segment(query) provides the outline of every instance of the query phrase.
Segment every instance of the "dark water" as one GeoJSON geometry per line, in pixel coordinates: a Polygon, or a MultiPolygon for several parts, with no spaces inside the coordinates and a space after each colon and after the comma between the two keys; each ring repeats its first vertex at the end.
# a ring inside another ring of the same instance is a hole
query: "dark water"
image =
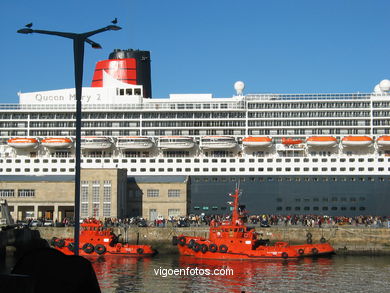
{"type": "Polygon", "coordinates": [[[243,292],[378,292],[390,292],[390,257],[337,256],[331,258],[305,259],[294,261],[218,261],[212,260],[202,261],[189,257],[182,257],[175,255],[164,256],[159,255],[151,259],[139,259],[112,257],[90,258],[97,274],[102,292],[243,292]],[[163,277],[161,273],[180,268],[187,272],[195,272],[195,268],[200,272],[205,273],[205,269],[233,269],[234,276],[196,275],[181,275],[163,277]],[[160,275],[155,274],[160,271],[160,275]]]}

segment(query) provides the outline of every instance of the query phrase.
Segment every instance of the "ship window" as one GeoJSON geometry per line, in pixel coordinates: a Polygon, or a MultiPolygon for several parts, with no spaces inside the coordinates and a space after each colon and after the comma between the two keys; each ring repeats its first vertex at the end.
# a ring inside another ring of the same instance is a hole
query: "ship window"
{"type": "Polygon", "coordinates": [[[201,208],[198,206],[194,206],[194,210],[199,210],[201,208]]]}
{"type": "Polygon", "coordinates": [[[20,168],[16,168],[15,171],[16,172],[20,172],[22,170],[20,168]]]}
{"type": "Polygon", "coordinates": [[[126,89],[126,95],[132,95],[132,89],[126,89]]]}
{"type": "Polygon", "coordinates": [[[202,209],[205,210],[209,210],[209,207],[207,206],[203,206],[202,209]]]}
{"type": "Polygon", "coordinates": [[[273,178],[272,177],[268,177],[267,180],[268,182],[272,182],[273,180],[273,178]]]}
{"type": "Polygon", "coordinates": [[[372,158],[368,158],[368,162],[373,162],[375,160],[372,158]]]}
{"type": "Polygon", "coordinates": [[[208,163],[208,159],[203,159],[203,163],[208,163]]]}
{"type": "Polygon", "coordinates": [[[229,170],[231,171],[235,171],[235,168],[230,168],[229,170]]]}
{"type": "Polygon", "coordinates": [[[168,167],[167,172],[173,172],[173,168],[169,168],[168,167]]]}
{"type": "Polygon", "coordinates": [[[355,211],[356,209],[356,207],[350,207],[350,211],[351,210],[355,211]]]}
{"type": "Polygon", "coordinates": [[[124,89],[119,89],[119,95],[124,95],[124,89]]]}
{"type": "Polygon", "coordinates": [[[282,162],[282,159],[276,159],[276,162],[282,162]]]}
{"type": "Polygon", "coordinates": [[[230,159],[230,161],[229,159],[230,163],[235,163],[235,159],[230,159]]]}
{"type": "Polygon", "coordinates": [[[13,161],[11,159],[7,159],[6,162],[7,163],[11,163],[13,161]]]}
{"type": "Polygon", "coordinates": [[[303,162],[304,161],[305,162],[309,162],[309,159],[308,158],[304,158],[303,162]]]}
{"type": "Polygon", "coordinates": [[[139,89],[134,89],[134,95],[141,95],[141,90],[139,89]]]}
{"type": "Polygon", "coordinates": [[[325,167],[320,169],[323,171],[327,171],[327,168],[325,167]]]}
{"type": "Polygon", "coordinates": [[[57,172],[57,168],[53,168],[52,167],[51,172],[57,172]]]}
{"type": "Polygon", "coordinates": [[[331,210],[335,211],[339,208],[336,207],[332,207],[331,210]]]}
{"type": "Polygon", "coordinates": [[[301,159],[294,159],[294,163],[295,161],[296,163],[301,161],[299,160],[301,159]]]}
{"type": "Polygon", "coordinates": [[[207,168],[203,168],[203,172],[208,172],[210,170],[207,168]]]}
{"type": "Polygon", "coordinates": [[[164,168],[159,168],[158,171],[160,172],[164,172],[164,168]]]}
{"type": "Polygon", "coordinates": [[[350,158],[349,161],[350,162],[355,162],[355,159],[354,158],[350,158]]]}
{"type": "Polygon", "coordinates": [[[289,168],[285,168],[286,173],[287,172],[290,172],[291,170],[291,168],[287,167],[289,168]]]}
{"type": "Polygon", "coordinates": [[[244,163],[245,161],[245,159],[239,159],[239,161],[240,163],[244,163]]]}
{"type": "Polygon", "coordinates": [[[318,171],[318,169],[319,168],[315,167],[314,166],[313,171],[318,171]]]}
{"type": "Polygon", "coordinates": [[[358,161],[360,162],[364,162],[364,159],[363,158],[359,158],[358,161]]]}
{"type": "Polygon", "coordinates": [[[256,161],[253,159],[249,159],[250,164],[251,163],[254,163],[256,161]]]}
{"type": "Polygon", "coordinates": [[[277,211],[281,211],[282,209],[282,207],[277,207],[276,209],[277,211]]]}
{"type": "Polygon", "coordinates": [[[87,163],[92,163],[92,159],[87,159],[87,163]]]}
{"type": "Polygon", "coordinates": [[[76,170],[73,168],[69,168],[69,172],[74,172],[76,170]]]}
{"type": "Polygon", "coordinates": [[[34,159],[34,163],[39,163],[41,161],[38,159],[34,159]]]}
{"type": "Polygon", "coordinates": [[[126,159],[122,159],[122,163],[127,163],[129,161],[126,159]]]}
{"type": "Polygon", "coordinates": [[[132,172],[136,172],[138,170],[135,168],[131,168],[130,171],[132,172]]]}
{"type": "Polygon", "coordinates": [[[269,172],[274,170],[272,169],[274,168],[267,168],[267,172],[268,170],[269,172]]]}
{"type": "MultiPolygon", "coordinates": [[[[295,173],[296,172],[299,172],[300,170],[300,168],[296,167],[298,168],[294,168],[295,173]]],[[[300,180],[295,180],[298,181],[300,180]]],[[[298,178],[297,177],[297,179],[298,179],[298,178]]]]}
{"type": "Polygon", "coordinates": [[[384,171],[384,168],[380,167],[379,169],[378,167],[378,171],[384,171]]]}
{"type": "Polygon", "coordinates": [[[345,207],[341,207],[342,212],[343,211],[347,210],[347,208],[345,207]]]}
{"type": "Polygon", "coordinates": [[[300,207],[295,207],[296,212],[297,211],[300,211],[300,207]]]}
{"type": "Polygon", "coordinates": [[[226,208],[228,207],[222,207],[219,209],[224,210],[228,209],[226,208]]]}
{"type": "Polygon", "coordinates": [[[26,163],[30,163],[30,159],[26,159],[25,162],[26,163]]]}
{"type": "Polygon", "coordinates": [[[267,159],[267,162],[272,163],[273,160],[271,159],[267,159]]]}
{"type": "Polygon", "coordinates": [[[374,171],[374,168],[370,167],[369,166],[368,171],[372,171],[370,172],[374,171]]]}
{"type": "Polygon", "coordinates": [[[25,168],[24,171],[26,172],[30,172],[30,169],[29,168],[25,168]]]}
{"type": "MultiPolygon", "coordinates": [[[[60,171],[61,172],[66,172],[66,169],[65,168],[61,168],[60,171]]],[[[28,170],[29,170],[29,169],[28,168],[28,170]]]]}
{"type": "Polygon", "coordinates": [[[340,161],[341,162],[345,162],[347,160],[345,158],[341,158],[340,161]]]}
{"type": "Polygon", "coordinates": [[[304,207],[305,212],[306,211],[309,211],[310,209],[310,207],[306,207],[308,206],[304,207]]]}
{"type": "Polygon", "coordinates": [[[194,168],[195,173],[196,172],[200,172],[200,168],[194,168]]]}
{"type": "Polygon", "coordinates": [[[365,168],[361,167],[357,170],[362,171],[364,171],[364,169],[365,168]]]}
{"type": "Polygon", "coordinates": [[[146,172],[146,168],[142,168],[141,167],[140,172],[146,172]]]}
{"type": "Polygon", "coordinates": [[[356,169],[354,167],[350,167],[349,170],[350,171],[354,171],[356,169]]]}
{"type": "Polygon", "coordinates": [[[176,168],[176,172],[182,172],[182,168],[176,168]]]}
{"type": "Polygon", "coordinates": [[[328,209],[328,207],[322,207],[322,209],[323,211],[327,211],[328,209]]]}
{"type": "Polygon", "coordinates": [[[318,211],[319,209],[320,208],[316,206],[314,207],[313,208],[314,211],[318,211]]]}
{"type": "Polygon", "coordinates": [[[288,211],[292,211],[290,210],[293,208],[289,207],[284,208],[288,211]]]}
{"type": "Polygon", "coordinates": [[[264,170],[264,168],[258,168],[258,171],[263,172],[264,170]]]}
{"type": "Polygon", "coordinates": [[[43,172],[48,172],[48,168],[43,168],[43,172]]]}
{"type": "Polygon", "coordinates": [[[342,167],[341,169],[340,167],[340,171],[346,171],[346,168],[342,167]]]}
{"type": "Polygon", "coordinates": [[[278,182],[282,182],[283,178],[282,177],[278,177],[277,180],[278,182]]]}
{"type": "Polygon", "coordinates": [[[258,159],[258,161],[259,163],[263,163],[264,161],[264,159],[258,159]]]}
{"type": "Polygon", "coordinates": [[[249,170],[250,172],[254,172],[255,170],[255,168],[249,168],[249,170]]]}

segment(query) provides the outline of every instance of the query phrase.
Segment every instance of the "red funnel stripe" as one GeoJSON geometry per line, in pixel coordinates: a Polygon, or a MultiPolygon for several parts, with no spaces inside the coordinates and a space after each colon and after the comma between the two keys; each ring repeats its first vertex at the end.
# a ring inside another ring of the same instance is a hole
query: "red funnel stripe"
{"type": "Polygon", "coordinates": [[[116,79],[125,83],[132,84],[137,84],[137,77],[136,58],[128,58],[126,59],[113,59],[105,60],[97,62],[91,86],[94,87],[103,87],[103,70],[111,76],[116,79]]]}

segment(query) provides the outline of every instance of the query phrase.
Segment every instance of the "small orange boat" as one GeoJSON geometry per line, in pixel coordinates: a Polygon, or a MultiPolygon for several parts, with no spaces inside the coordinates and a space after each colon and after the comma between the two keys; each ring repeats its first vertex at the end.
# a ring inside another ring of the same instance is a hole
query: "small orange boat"
{"type": "Polygon", "coordinates": [[[365,136],[347,136],[343,138],[342,137],[342,142],[343,146],[349,147],[360,146],[367,146],[371,145],[373,141],[371,137],[365,136]]]}
{"type": "MultiPolygon", "coordinates": [[[[94,219],[90,219],[84,221],[81,225],[79,244],[80,246],[79,255],[115,255],[135,257],[150,257],[158,253],[149,245],[137,245],[123,244],[118,241],[119,237],[114,234],[110,229],[104,228],[102,222],[94,219]]],[[[67,255],[74,255],[74,238],[65,238],[65,239],[53,237],[50,243],[53,247],[67,255]]]]}
{"type": "Polygon", "coordinates": [[[243,221],[243,216],[239,210],[238,197],[239,199],[239,189],[236,189],[235,193],[231,196],[234,200],[231,204],[233,208],[231,220],[226,220],[221,223],[217,223],[213,221],[210,223],[209,238],[181,235],[173,237],[172,244],[177,246],[180,254],[205,259],[295,259],[305,256],[316,256],[334,253],[334,250],[329,243],[312,244],[312,243],[297,245],[290,245],[286,242],[280,242],[270,245],[269,240],[259,239],[258,234],[254,229],[246,226],[243,221]]]}

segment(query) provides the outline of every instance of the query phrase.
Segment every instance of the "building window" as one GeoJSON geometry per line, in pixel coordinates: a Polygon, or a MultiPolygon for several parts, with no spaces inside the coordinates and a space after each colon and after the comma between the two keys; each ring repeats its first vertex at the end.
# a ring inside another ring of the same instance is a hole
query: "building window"
{"type": "Polygon", "coordinates": [[[168,217],[175,217],[180,216],[180,209],[168,209],[168,217]]]}
{"type": "Polygon", "coordinates": [[[111,181],[104,181],[103,194],[103,217],[110,217],[111,215],[111,181]]]}
{"type": "Polygon", "coordinates": [[[88,182],[86,181],[82,181],[81,184],[82,184],[81,189],[81,217],[83,218],[87,218],[88,216],[88,182]]]}
{"type": "Polygon", "coordinates": [[[21,189],[19,190],[18,191],[18,197],[34,197],[35,195],[35,190],[29,189],[21,189]]]}
{"type": "Polygon", "coordinates": [[[159,197],[159,190],[157,189],[147,189],[147,197],[159,197]]]}
{"type": "Polygon", "coordinates": [[[15,196],[14,191],[15,190],[9,189],[1,189],[0,192],[0,197],[13,197],[15,196]]]}
{"type": "Polygon", "coordinates": [[[173,190],[174,189],[170,190],[172,189],[168,190],[168,197],[180,197],[180,190],[175,190],[177,189],[173,190]]]}
{"type": "Polygon", "coordinates": [[[100,216],[99,212],[100,208],[100,188],[99,181],[95,181],[93,182],[92,191],[92,208],[93,208],[92,212],[92,216],[96,218],[100,216]]]}

